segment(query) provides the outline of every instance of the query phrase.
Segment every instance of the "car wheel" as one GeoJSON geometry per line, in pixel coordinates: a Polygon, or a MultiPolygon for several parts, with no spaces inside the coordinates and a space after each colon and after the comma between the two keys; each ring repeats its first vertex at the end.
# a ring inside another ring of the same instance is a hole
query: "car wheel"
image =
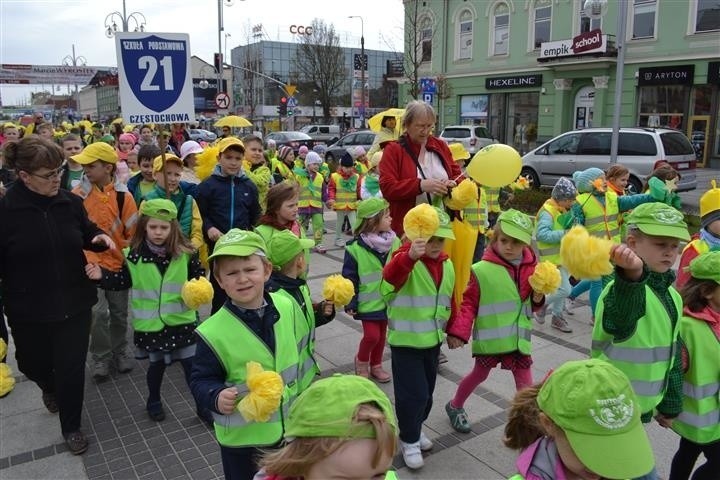
{"type": "Polygon", "coordinates": [[[540,180],[538,175],[532,168],[526,167],[521,169],[521,175],[529,179],[532,188],[536,189],[541,186],[540,180]]]}
{"type": "Polygon", "coordinates": [[[628,188],[629,193],[636,194],[641,193],[643,188],[643,183],[636,177],[632,175],[629,176],[627,189],[628,188]]]}

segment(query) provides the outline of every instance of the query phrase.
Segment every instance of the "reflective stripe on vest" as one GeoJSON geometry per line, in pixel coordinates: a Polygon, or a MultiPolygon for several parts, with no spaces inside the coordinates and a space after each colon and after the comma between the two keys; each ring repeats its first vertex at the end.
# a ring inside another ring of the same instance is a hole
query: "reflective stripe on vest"
{"type": "Polygon", "coordinates": [[[295,337],[297,340],[298,362],[298,394],[305,390],[313,382],[315,377],[321,372],[314,357],[315,345],[315,317],[313,306],[310,297],[309,289],[306,284],[299,287],[303,300],[303,305],[299,304],[295,297],[284,289],[281,289],[276,293],[284,296],[291,301],[296,310],[295,337]]]}
{"type": "MultiPolygon", "coordinates": [[[[191,324],[196,323],[196,312],[188,307],[182,300],[181,292],[183,284],[187,281],[190,256],[185,253],[170,262],[164,274],[162,274],[155,263],[144,261],[140,259],[136,262],[126,261],[133,285],[130,303],[132,318],[133,330],[140,332],[160,332],[166,325],[173,326],[191,324]]],[[[129,253],[129,248],[123,250],[126,257],[129,253]]]]}
{"type": "Polygon", "coordinates": [[[699,444],[708,444],[720,440],[720,343],[707,322],[685,316],[680,319],[679,335],[688,352],[688,369],[684,375],[682,413],[673,421],[672,428],[682,437],[699,444]]]}
{"type": "MultiPolygon", "coordinates": [[[[540,261],[549,261],[556,265],[561,265],[560,252],[560,244],[558,243],[553,244],[542,242],[538,240],[537,245],[540,261]]],[[[562,212],[554,203],[552,200],[547,200],[538,212],[536,218],[539,219],[541,211],[545,211],[551,215],[553,221],[552,228],[553,231],[564,230],[563,226],[559,223],[559,219],[562,212]]]]}
{"type": "MultiPolygon", "coordinates": [[[[359,279],[357,298],[357,313],[366,313],[386,310],[385,300],[381,296],[380,287],[382,280],[382,274],[383,264],[378,256],[355,241],[346,246],[346,252],[353,257],[357,265],[357,271],[359,279]]],[[[392,251],[394,251],[400,243],[397,237],[386,257],[389,258],[392,251]]]]}
{"type": "Polygon", "coordinates": [[[276,346],[274,355],[249,327],[224,306],[199,326],[196,331],[212,349],[226,372],[226,386],[238,386],[239,390],[247,392],[246,364],[250,361],[259,362],[263,369],[279,372],[283,379],[284,387],[279,411],[274,413],[268,422],[260,422],[246,421],[236,410],[230,415],[214,415],[215,422],[214,427],[217,440],[221,445],[229,447],[266,446],[276,444],[283,436],[283,422],[289,408],[297,392],[298,355],[295,338],[296,308],[284,294],[270,293],[270,298],[280,316],[279,320],[273,326],[276,346]]]}
{"type": "MultiPolygon", "coordinates": [[[[633,335],[621,341],[616,341],[613,336],[603,330],[604,299],[615,282],[611,281],[604,289],[597,303],[595,324],[592,335],[591,357],[605,359],[625,373],[630,380],[643,413],[652,411],[660,402],[667,386],[667,377],[673,363],[679,328],[677,320],[674,330],[667,311],[658,297],[649,287],[645,286],[645,315],[639,319],[633,335]]],[[[673,287],[669,291],[677,312],[682,312],[682,299],[673,287]]]]}
{"type": "Polygon", "coordinates": [[[481,294],[472,333],[472,355],[487,355],[507,353],[518,351],[528,356],[531,352],[531,335],[532,325],[529,318],[531,312],[530,299],[522,302],[517,286],[508,273],[506,267],[487,261],[480,261],[471,267],[473,274],[478,282],[481,294]]]}
{"type": "Polygon", "coordinates": [[[499,201],[499,193],[500,189],[498,188],[482,187],[485,191],[487,202],[487,208],[489,213],[497,213],[501,212],[499,201]]]}
{"type": "Polygon", "coordinates": [[[619,209],[617,194],[609,190],[605,194],[605,206],[591,193],[584,193],[577,196],[576,200],[582,207],[585,218],[585,226],[588,232],[594,236],[611,239],[616,243],[620,243],[620,230],[618,222],[619,209]]]}
{"type": "Polygon", "coordinates": [[[477,201],[472,201],[467,207],[463,209],[463,219],[469,223],[473,229],[481,233],[484,233],[486,228],[487,216],[488,209],[487,196],[484,189],[478,186],[478,197],[477,201]]]}
{"type": "Polygon", "coordinates": [[[305,208],[309,207],[318,208],[322,208],[322,192],[324,180],[323,176],[317,173],[311,182],[310,177],[298,175],[296,178],[300,187],[300,191],[298,205],[299,208],[305,208]]]}
{"type": "Polygon", "coordinates": [[[335,203],[334,210],[343,210],[348,209],[353,210],[357,208],[357,193],[356,189],[352,191],[348,191],[342,187],[343,176],[338,173],[333,173],[331,176],[331,180],[335,186],[335,203]]]}
{"type": "Polygon", "coordinates": [[[455,282],[455,276],[452,264],[449,259],[442,262],[443,266],[442,279],[438,289],[427,268],[422,261],[417,261],[406,281],[398,291],[394,292],[391,285],[383,281],[381,285],[383,295],[387,303],[388,325],[388,344],[395,346],[408,346],[416,348],[430,348],[436,346],[444,341],[444,331],[445,325],[450,316],[453,290],[455,282]]]}

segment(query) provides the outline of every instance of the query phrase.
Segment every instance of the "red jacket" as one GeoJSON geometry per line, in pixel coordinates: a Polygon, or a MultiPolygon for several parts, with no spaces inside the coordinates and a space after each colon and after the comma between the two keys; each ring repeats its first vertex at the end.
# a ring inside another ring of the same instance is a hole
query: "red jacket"
{"type": "MultiPolygon", "coordinates": [[[[406,213],[416,205],[416,197],[421,193],[417,167],[412,158],[398,140],[387,144],[384,149],[382,160],[379,165],[379,183],[383,196],[389,203],[390,214],[392,218],[392,228],[400,238],[404,232],[403,220],[406,213]]],[[[436,153],[441,159],[449,178],[458,182],[463,178],[460,168],[454,160],[446,143],[435,137],[429,137],[425,146],[426,150],[436,153]]],[[[405,135],[408,144],[415,154],[419,154],[420,145],[413,142],[405,135]]]]}
{"type": "MultiPolygon", "coordinates": [[[[480,287],[476,276],[472,274],[468,285],[463,295],[463,299],[459,312],[451,316],[446,329],[447,334],[459,338],[467,343],[471,335],[481,296],[480,287]]],[[[482,260],[491,262],[505,267],[517,286],[523,301],[532,295],[532,288],[529,283],[528,278],[534,271],[538,261],[534,252],[530,247],[524,247],[522,262],[517,266],[510,264],[497,254],[493,246],[485,250],[482,260]]],[[[544,304],[544,300],[538,304],[532,303],[533,312],[537,310],[544,304]]]]}
{"type": "MultiPolygon", "coordinates": [[[[443,252],[435,259],[425,256],[423,256],[417,260],[413,260],[408,253],[411,243],[405,241],[392,255],[391,260],[387,263],[383,269],[383,279],[392,285],[397,292],[407,280],[417,261],[422,261],[427,268],[436,285],[439,286],[442,280],[443,268],[443,262],[450,261],[448,256],[443,252]]],[[[455,309],[455,302],[451,302],[451,318],[455,309]]]]}
{"type": "MultiPolygon", "coordinates": [[[[684,250],[681,255],[679,266],[677,270],[676,287],[678,290],[687,283],[691,277],[690,272],[685,270],[693,259],[700,255],[698,251],[693,244],[684,250]]],[[[699,235],[695,234],[692,238],[692,241],[699,239],[699,235]]]]}

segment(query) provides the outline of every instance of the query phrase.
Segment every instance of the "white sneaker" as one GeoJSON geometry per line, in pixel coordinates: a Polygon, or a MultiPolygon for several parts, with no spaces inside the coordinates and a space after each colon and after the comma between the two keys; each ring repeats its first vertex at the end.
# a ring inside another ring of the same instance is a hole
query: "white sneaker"
{"type": "Polygon", "coordinates": [[[421,453],[420,442],[411,443],[407,443],[400,441],[400,445],[403,459],[406,465],[410,469],[418,469],[424,466],[424,461],[421,453]]]}
{"type": "Polygon", "coordinates": [[[570,310],[575,308],[575,303],[572,299],[566,298],[563,307],[563,311],[562,309],[563,314],[574,315],[574,311],[570,310]]]}
{"type": "Polygon", "coordinates": [[[334,242],[335,246],[340,247],[344,247],[345,245],[345,241],[341,239],[339,239],[334,242]]]}
{"type": "Polygon", "coordinates": [[[427,436],[424,432],[421,432],[419,440],[420,451],[428,451],[432,449],[433,447],[433,443],[427,436]]]}

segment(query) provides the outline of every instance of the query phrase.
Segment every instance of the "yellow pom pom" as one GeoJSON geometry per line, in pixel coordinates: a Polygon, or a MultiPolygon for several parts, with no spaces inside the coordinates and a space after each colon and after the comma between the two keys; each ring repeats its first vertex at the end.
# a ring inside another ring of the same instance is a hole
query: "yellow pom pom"
{"type": "Polygon", "coordinates": [[[530,188],[531,184],[530,180],[526,177],[522,176],[519,176],[510,186],[513,190],[518,191],[526,190],[526,189],[530,188]]]}
{"type": "Polygon", "coordinates": [[[219,152],[218,146],[208,146],[200,153],[196,155],[197,162],[195,168],[195,173],[201,181],[210,176],[217,163],[219,152]]]}
{"type": "Polygon", "coordinates": [[[403,220],[403,225],[405,234],[411,241],[419,238],[428,239],[436,232],[439,226],[439,220],[438,215],[434,207],[428,204],[420,204],[408,211],[403,220]]]}
{"type": "Polygon", "coordinates": [[[556,265],[548,261],[542,261],[537,264],[533,273],[528,279],[531,286],[535,292],[541,293],[547,295],[555,292],[560,285],[561,281],[561,277],[560,272],[556,265]]]}
{"type": "Polygon", "coordinates": [[[343,277],[342,275],[337,274],[327,277],[323,285],[322,293],[325,300],[333,303],[337,306],[344,306],[349,304],[355,293],[353,282],[348,279],[343,277]]]}
{"type": "Polygon", "coordinates": [[[566,267],[569,273],[576,278],[581,279],[596,280],[613,272],[613,267],[610,261],[610,252],[614,243],[608,239],[591,236],[583,226],[577,225],[570,230],[561,240],[560,256],[562,265],[566,267]]]}
{"type": "Polygon", "coordinates": [[[7,354],[7,345],[5,341],[3,341],[5,340],[0,338],[0,359],[3,358],[5,358],[7,354]]]}
{"type": "Polygon", "coordinates": [[[264,371],[261,365],[256,362],[247,362],[246,369],[247,386],[250,391],[238,404],[236,408],[246,421],[267,422],[278,409],[280,405],[284,385],[281,377],[277,372],[271,371],[264,371]]]}
{"type": "Polygon", "coordinates": [[[0,363],[0,397],[2,397],[9,393],[14,387],[15,381],[10,368],[6,363],[0,363]]]}
{"type": "Polygon", "coordinates": [[[465,179],[456,187],[452,189],[450,198],[446,200],[445,205],[452,210],[461,210],[463,209],[474,200],[477,201],[478,193],[477,185],[471,179],[465,179]]]}
{"type": "Polygon", "coordinates": [[[202,304],[209,304],[212,300],[214,293],[213,287],[206,277],[201,277],[200,278],[186,281],[181,290],[181,295],[184,302],[191,310],[197,310],[202,304]]]}

